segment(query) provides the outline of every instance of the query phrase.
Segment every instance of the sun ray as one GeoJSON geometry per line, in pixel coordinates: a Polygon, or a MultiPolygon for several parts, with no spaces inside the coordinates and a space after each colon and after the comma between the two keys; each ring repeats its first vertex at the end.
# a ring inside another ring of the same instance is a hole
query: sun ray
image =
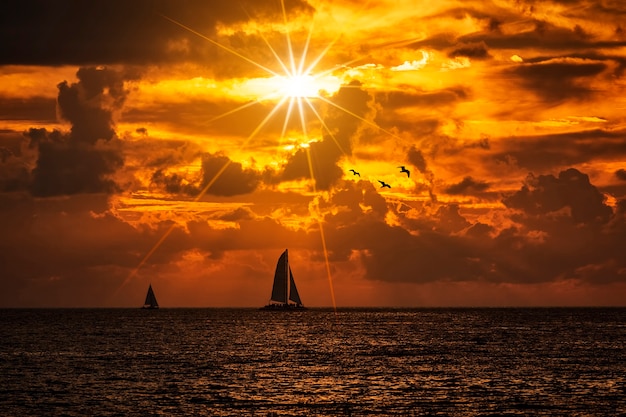
{"type": "Polygon", "coordinates": [[[296,72],[300,75],[309,74],[304,72],[303,73],[304,66],[308,52],[308,50],[312,36],[313,28],[314,27],[313,22],[312,22],[308,33],[304,48],[300,57],[300,62],[298,68],[298,72],[296,72]]]}
{"type": "MultiPolygon", "coordinates": [[[[289,70],[274,48],[272,46],[267,39],[260,30],[257,33],[261,38],[264,42],[275,58],[284,72],[287,74],[289,73],[289,70]]],[[[252,20],[252,17],[242,5],[242,8],[246,14],[249,19],[252,20]]]]}
{"type": "Polygon", "coordinates": [[[402,138],[387,130],[368,120],[335,103],[323,97],[319,97],[320,99],[329,104],[346,113],[383,132],[397,139],[402,140],[402,138]]]}
{"type": "Polygon", "coordinates": [[[290,33],[288,23],[286,11],[284,0],[281,0],[281,5],[282,9],[286,35],[288,47],[289,58],[291,66],[291,72],[287,74],[293,76],[297,75],[294,55],[292,46],[290,33]]]}
{"type": "MultiPolygon", "coordinates": [[[[320,232],[320,236],[322,244],[322,249],[323,251],[327,276],[333,309],[335,316],[337,316],[337,308],[335,296],[334,289],[333,281],[331,272],[326,241],[323,227],[323,223],[320,217],[319,210],[319,206],[317,206],[318,215],[315,217],[317,221],[320,232]]],[[[309,171],[312,181],[314,194],[317,194],[315,183],[315,178],[313,166],[311,158],[310,149],[306,149],[307,160],[309,171]]]]}
{"type": "Polygon", "coordinates": [[[319,121],[328,134],[333,140],[337,146],[344,156],[348,157],[348,155],[344,150],[336,138],[317,111],[313,105],[309,100],[306,100],[307,104],[308,104],[312,111],[316,116],[319,121]]]}
{"type": "Polygon", "coordinates": [[[283,97],[274,107],[247,138],[241,146],[243,147],[247,145],[250,140],[259,133],[259,132],[265,125],[283,105],[287,101],[288,97],[283,97]]]}
{"type": "Polygon", "coordinates": [[[120,290],[123,289],[138,272],[142,267],[149,259],[173,231],[176,225],[172,224],[161,237],[152,247],[143,258],[139,263],[131,272],[118,288],[113,292],[113,297],[117,296],[120,290]]]}
{"type": "MultiPolygon", "coordinates": [[[[339,32],[316,58],[312,62],[302,73],[310,73],[319,63],[329,51],[339,40],[343,34],[342,32],[339,32]]],[[[369,4],[371,0],[368,0],[362,4],[362,7],[353,15],[358,15],[366,9],[369,4]]],[[[347,66],[364,58],[360,57],[355,59],[351,60],[340,65],[341,66],[347,66]]],[[[334,67],[323,72],[318,76],[322,76],[332,72],[336,69],[334,67]]],[[[312,29],[313,23],[311,27],[312,29]]]]}
{"type": "Polygon", "coordinates": [[[221,44],[193,29],[167,16],[157,12],[156,13],[160,16],[196,35],[220,48],[240,58],[265,71],[274,76],[279,76],[279,74],[263,65],[247,57],[228,47],[221,44]]]}
{"type": "Polygon", "coordinates": [[[280,139],[284,138],[291,115],[293,107],[294,98],[292,96],[289,101],[285,118],[282,129],[280,139]]]}
{"type": "Polygon", "coordinates": [[[303,99],[301,97],[297,97],[297,102],[300,118],[302,129],[303,134],[306,140],[307,138],[308,140],[308,135],[307,130],[302,103],[303,99]]]}
{"type": "Polygon", "coordinates": [[[263,35],[261,35],[261,37],[264,41],[274,56],[285,73],[288,74],[289,70],[283,61],[273,47],[269,43],[263,35]]]}
{"type": "MultiPolygon", "coordinates": [[[[318,72],[313,75],[312,75],[315,79],[319,79],[336,71],[337,69],[338,68],[345,67],[354,63],[362,60],[366,57],[362,56],[359,56],[361,57],[358,57],[335,66],[322,71],[318,72]]],[[[323,58],[323,54],[320,58],[321,59],[323,58]]],[[[310,70],[306,69],[308,70],[306,71],[312,71],[310,70]]]]}
{"type": "Polygon", "coordinates": [[[232,109],[214,117],[208,120],[206,123],[209,124],[220,119],[252,106],[261,103],[262,99],[258,99],[244,104],[234,109],[232,109]]]}
{"type": "Polygon", "coordinates": [[[334,289],[333,281],[330,266],[327,247],[326,242],[322,221],[318,218],[318,223],[321,237],[322,247],[324,255],[325,263],[331,299],[335,316],[337,316],[337,308],[334,289]]]}
{"type": "Polygon", "coordinates": [[[330,49],[339,38],[340,37],[336,37],[312,62],[306,69],[303,73],[309,73],[315,68],[328,52],[330,49]]]}

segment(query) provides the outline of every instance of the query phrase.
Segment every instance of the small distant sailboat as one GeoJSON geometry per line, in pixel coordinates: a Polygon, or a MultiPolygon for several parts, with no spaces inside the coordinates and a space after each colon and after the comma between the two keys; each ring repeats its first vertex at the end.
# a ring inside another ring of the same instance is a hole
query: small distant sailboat
{"type": "Polygon", "coordinates": [[[155,296],[155,295],[150,283],[148,290],[144,304],[141,308],[144,309],[158,309],[159,307],[158,303],[155,296]]]}
{"type": "Polygon", "coordinates": [[[290,311],[297,310],[307,310],[303,305],[297,289],[289,263],[288,258],[288,250],[286,249],[279,258],[276,268],[274,278],[271,297],[268,305],[261,308],[264,310],[273,310],[282,311],[286,310],[290,311]]]}

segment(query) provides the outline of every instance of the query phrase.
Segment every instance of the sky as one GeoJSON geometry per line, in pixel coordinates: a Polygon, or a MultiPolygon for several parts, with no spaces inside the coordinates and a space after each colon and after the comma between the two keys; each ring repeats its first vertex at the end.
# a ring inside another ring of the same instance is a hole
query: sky
{"type": "Polygon", "coordinates": [[[276,261],[286,248],[303,304],[314,307],[377,306],[411,307],[458,306],[625,306],[626,298],[626,3],[616,0],[441,0],[387,0],[363,2],[348,0],[146,0],[42,1],[6,0],[0,22],[0,307],[133,307],[141,305],[150,282],[162,307],[256,307],[268,303],[276,261]]]}

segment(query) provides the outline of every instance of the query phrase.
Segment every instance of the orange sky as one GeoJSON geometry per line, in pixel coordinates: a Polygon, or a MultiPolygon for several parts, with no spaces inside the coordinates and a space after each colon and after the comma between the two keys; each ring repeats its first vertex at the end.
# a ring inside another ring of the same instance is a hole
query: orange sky
{"type": "Polygon", "coordinates": [[[460,306],[626,305],[626,47],[625,4],[612,0],[372,1],[179,1],[170,0],[29,2],[8,0],[0,24],[0,307],[53,306],[66,307],[139,306],[151,282],[161,306],[263,306],[269,299],[274,267],[281,252],[287,247],[301,297],[307,306],[460,306]]]}

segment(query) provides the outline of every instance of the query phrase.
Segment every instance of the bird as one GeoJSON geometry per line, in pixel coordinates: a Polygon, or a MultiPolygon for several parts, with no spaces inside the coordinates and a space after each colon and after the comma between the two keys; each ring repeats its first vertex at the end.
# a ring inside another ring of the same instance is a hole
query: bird
{"type": "Polygon", "coordinates": [[[385,188],[383,187],[390,188],[392,187],[388,184],[382,181],[378,180],[378,181],[381,185],[380,189],[381,188],[385,188]]]}
{"type": "Polygon", "coordinates": [[[406,166],[401,166],[397,167],[402,169],[401,170],[400,172],[405,172],[407,175],[407,177],[410,177],[410,172],[409,170],[404,167],[406,166]]]}
{"type": "Polygon", "coordinates": [[[360,173],[354,170],[355,169],[350,169],[350,171],[354,174],[352,175],[356,175],[360,177],[360,173]]]}

